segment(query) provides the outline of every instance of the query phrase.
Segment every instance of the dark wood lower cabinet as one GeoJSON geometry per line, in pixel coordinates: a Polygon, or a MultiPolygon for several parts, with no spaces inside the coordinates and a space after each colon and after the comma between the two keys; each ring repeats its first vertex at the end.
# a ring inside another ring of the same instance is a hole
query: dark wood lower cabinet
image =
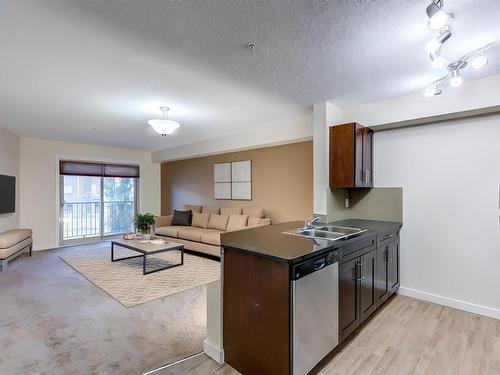
{"type": "Polygon", "coordinates": [[[376,253],[374,249],[367,253],[342,264],[339,267],[339,335],[340,340],[347,338],[354,330],[376,310],[377,306],[375,290],[376,274],[376,253]]]}
{"type": "Polygon", "coordinates": [[[399,236],[389,241],[382,242],[378,247],[344,263],[339,265],[339,322],[340,342],[345,339],[368,318],[399,288],[400,281],[399,248],[399,236]]]}

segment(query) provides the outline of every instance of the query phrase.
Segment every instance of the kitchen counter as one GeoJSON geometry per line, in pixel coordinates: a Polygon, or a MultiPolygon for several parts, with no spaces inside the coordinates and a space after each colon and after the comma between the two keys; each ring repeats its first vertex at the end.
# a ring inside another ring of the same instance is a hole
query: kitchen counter
{"type": "MultiPolygon", "coordinates": [[[[311,239],[301,236],[286,234],[282,232],[303,227],[304,221],[295,221],[240,231],[225,233],[221,235],[221,246],[224,248],[231,248],[251,253],[260,256],[272,259],[279,262],[294,263],[300,262],[329,249],[350,244],[364,238],[390,229],[396,227],[401,227],[402,223],[396,222],[356,219],[347,219],[327,224],[332,225],[347,226],[367,229],[367,231],[360,235],[349,239],[335,241],[319,239],[311,239]]],[[[320,226],[325,224],[316,223],[315,226],[320,226]]]]}

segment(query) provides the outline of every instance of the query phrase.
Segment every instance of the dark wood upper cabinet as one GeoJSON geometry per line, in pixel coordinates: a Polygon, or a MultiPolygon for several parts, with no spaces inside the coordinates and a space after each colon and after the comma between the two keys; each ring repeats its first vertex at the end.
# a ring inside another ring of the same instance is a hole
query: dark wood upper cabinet
{"type": "Polygon", "coordinates": [[[330,188],[356,188],[363,187],[368,188],[373,187],[373,130],[356,123],[350,123],[330,127],[329,140],[329,154],[330,188]]]}

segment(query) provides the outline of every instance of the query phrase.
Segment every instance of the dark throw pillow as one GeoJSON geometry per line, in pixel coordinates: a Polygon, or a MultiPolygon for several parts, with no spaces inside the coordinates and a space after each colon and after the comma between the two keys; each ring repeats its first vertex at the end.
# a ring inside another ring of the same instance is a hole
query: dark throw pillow
{"type": "Polygon", "coordinates": [[[183,211],[174,210],[174,212],[171,226],[190,226],[192,221],[192,214],[191,210],[183,211]]]}

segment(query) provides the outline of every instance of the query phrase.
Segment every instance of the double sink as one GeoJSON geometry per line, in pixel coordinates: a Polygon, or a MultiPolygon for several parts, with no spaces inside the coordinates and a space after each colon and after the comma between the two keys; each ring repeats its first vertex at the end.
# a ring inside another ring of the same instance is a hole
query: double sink
{"type": "Polygon", "coordinates": [[[338,240],[351,238],[361,234],[367,231],[367,229],[330,225],[325,225],[321,226],[307,227],[295,229],[293,229],[282,233],[288,234],[302,236],[310,238],[314,238],[332,240],[338,240]]]}

